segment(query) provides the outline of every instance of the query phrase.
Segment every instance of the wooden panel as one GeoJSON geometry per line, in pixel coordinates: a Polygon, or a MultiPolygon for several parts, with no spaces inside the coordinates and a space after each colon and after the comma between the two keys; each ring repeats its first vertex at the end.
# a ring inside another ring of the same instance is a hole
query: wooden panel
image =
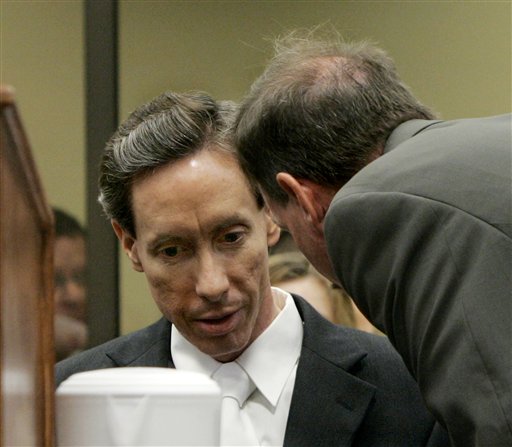
{"type": "Polygon", "coordinates": [[[54,407],[53,390],[53,333],[52,256],[53,230],[52,215],[45,198],[29,147],[14,103],[11,89],[0,86],[1,105],[0,124],[0,311],[1,374],[0,441],[2,446],[41,446],[49,447],[54,444],[53,427],[54,407]]]}

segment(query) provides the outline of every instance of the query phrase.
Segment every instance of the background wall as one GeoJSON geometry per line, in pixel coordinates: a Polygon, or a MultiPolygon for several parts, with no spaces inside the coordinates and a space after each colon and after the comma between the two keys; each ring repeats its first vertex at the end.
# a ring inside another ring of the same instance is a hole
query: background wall
{"type": "MultiPolygon", "coordinates": [[[[198,89],[206,91],[219,99],[240,100],[252,82],[262,71],[271,52],[270,38],[299,27],[311,27],[328,22],[342,33],[346,39],[370,39],[386,49],[395,60],[403,78],[420,98],[445,118],[464,117],[498,114],[511,111],[511,2],[426,2],[354,1],[341,2],[304,1],[172,2],[131,2],[121,3],[120,40],[121,85],[120,106],[121,118],[125,118],[133,108],[166,90],[184,91],[198,89]]],[[[135,329],[158,317],[142,274],[132,271],[126,257],[122,255],[121,326],[123,333],[135,329]]]]}
{"type": "Polygon", "coordinates": [[[16,102],[38,166],[49,202],[73,213],[81,222],[85,223],[85,180],[84,77],[83,20],[82,1],[18,1],[0,0],[0,82],[12,85],[16,90],[16,102]]]}
{"type": "MultiPolygon", "coordinates": [[[[252,82],[262,71],[271,52],[270,39],[292,29],[330,23],[348,39],[370,39],[386,49],[395,60],[402,76],[419,98],[446,119],[507,113],[511,107],[511,1],[324,1],[120,1],[120,119],[125,119],[132,109],[168,89],[178,91],[203,90],[220,99],[240,100],[252,82]]],[[[65,207],[83,217],[85,206],[84,195],[84,130],[82,1],[21,1],[0,0],[1,51],[0,80],[16,85],[18,101],[50,201],[65,207]]],[[[150,296],[143,275],[133,272],[121,253],[121,330],[126,332],[142,327],[159,316],[150,296]]]]}

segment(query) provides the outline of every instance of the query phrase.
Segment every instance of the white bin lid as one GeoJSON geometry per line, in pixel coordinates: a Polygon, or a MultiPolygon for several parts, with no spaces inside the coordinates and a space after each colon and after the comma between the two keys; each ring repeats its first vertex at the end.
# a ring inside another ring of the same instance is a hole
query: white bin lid
{"type": "Polygon", "coordinates": [[[57,390],[57,395],[80,395],[85,394],[94,395],[98,394],[121,395],[145,394],[150,395],[156,394],[161,395],[170,394],[175,395],[199,395],[204,396],[209,394],[220,395],[220,390],[216,382],[204,374],[170,368],[154,367],[120,367],[116,368],[103,369],[77,373],[71,376],[61,383],[57,390]]]}

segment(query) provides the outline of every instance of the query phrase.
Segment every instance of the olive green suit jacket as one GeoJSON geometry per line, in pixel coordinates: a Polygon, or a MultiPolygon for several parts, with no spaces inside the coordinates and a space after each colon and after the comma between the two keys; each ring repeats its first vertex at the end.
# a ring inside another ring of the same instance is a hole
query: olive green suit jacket
{"type": "Polygon", "coordinates": [[[324,229],[330,258],[336,275],[366,316],[387,335],[416,379],[428,407],[447,429],[453,444],[459,446],[512,446],[512,247],[511,116],[504,116],[443,122],[415,120],[400,125],[390,136],[383,155],[356,174],[335,196],[327,213],[324,229]]]}

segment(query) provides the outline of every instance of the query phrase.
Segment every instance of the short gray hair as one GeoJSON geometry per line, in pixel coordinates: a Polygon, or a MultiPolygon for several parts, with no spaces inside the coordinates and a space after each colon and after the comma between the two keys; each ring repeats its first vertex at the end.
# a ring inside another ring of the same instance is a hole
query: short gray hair
{"type": "Polygon", "coordinates": [[[229,151],[236,157],[236,152],[231,141],[231,129],[237,110],[236,104],[228,101],[217,102],[205,93],[196,92],[181,94],[170,92],[165,92],[148,103],[138,108],[122,123],[106,145],[100,167],[99,188],[99,201],[107,217],[115,220],[135,238],[135,225],[131,202],[131,189],[134,181],[143,176],[149,174],[156,168],[186,157],[204,148],[214,148],[229,151]]]}
{"type": "Polygon", "coordinates": [[[432,119],[435,115],[417,100],[398,76],[393,60],[382,50],[367,42],[347,43],[336,33],[330,33],[327,38],[316,39],[314,31],[303,34],[296,32],[275,41],[275,54],[265,71],[255,83],[242,103],[235,127],[235,140],[244,170],[257,182],[270,198],[282,204],[287,204],[288,197],[275,180],[277,172],[287,172],[298,178],[309,179],[326,186],[339,188],[371,160],[377,150],[382,148],[393,129],[403,122],[412,119],[432,119]]]}

